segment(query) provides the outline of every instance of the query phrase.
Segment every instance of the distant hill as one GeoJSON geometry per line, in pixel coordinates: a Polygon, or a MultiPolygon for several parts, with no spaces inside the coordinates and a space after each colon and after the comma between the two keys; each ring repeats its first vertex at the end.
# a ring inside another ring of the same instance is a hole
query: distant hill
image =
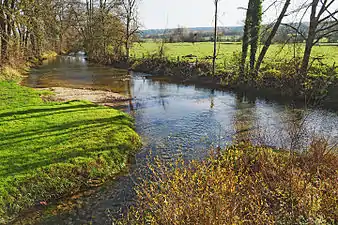
{"type": "MultiPolygon", "coordinates": [[[[169,29],[153,29],[143,30],[140,32],[141,36],[142,37],[162,35],[165,33],[169,33],[178,28],[173,28],[169,29]]],[[[219,32],[220,31],[224,31],[226,33],[232,33],[230,34],[236,33],[241,34],[243,30],[243,26],[236,26],[232,27],[218,27],[219,32]]],[[[206,33],[213,32],[214,27],[192,27],[190,28],[183,28],[191,32],[199,32],[206,33]]]]}
{"type": "MultiPolygon", "coordinates": [[[[140,32],[141,39],[156,39],[161,38],[165,39],[169,42],[190,42],[194,41],[198,42],[207,41],[213,41],[213,37],[214,27],[192,27],[188,28],[180,27],[179,28],[165,29],[154,29],[144,30],[140,32]]],[[[306,35],[308,31],[309,25],[308,21],[301,24],[295,23],[284,24],[280,26],[273,40],[274,43],[285,43],[285,41],[294,42],[303,42],[306,35]],[[290,26],[298,28],[298,31],[303,34],[300,35],[290,26]]],[[[240,42],[243,35],[244,26],[230,26],[228,27],[218,27],[218,32],[223,34],[218,36],[218,40],[224,41],[235,42],[240,42]]],[[[261,40],[265,40],[267,37],[267,32],[262,32],[261,40]]],[[[268,24],[262,24],[262,31],[267,29],[268,24]]],[[[330,40],[337,40],[330,37],[330,40]]]]}

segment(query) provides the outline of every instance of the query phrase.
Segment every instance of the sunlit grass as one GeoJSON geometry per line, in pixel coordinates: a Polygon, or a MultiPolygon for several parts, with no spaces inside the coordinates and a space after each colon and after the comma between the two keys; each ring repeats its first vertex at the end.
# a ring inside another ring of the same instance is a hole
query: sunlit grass
{"type": "Polygon", "coordinates": [[[102,182],[107,178],[117,174],[124,168],[130,155],[140,146],[140,139],[133,129],[133,119],[125,113],[109,108],[95,105],[89,102],[77,101],[65,103],[43,102],[40,97],[41,93],[29,88],[22,87],[14,83],[2,82],[0,86],[0,224],[22,210],[35,205],[42,201],[47,201],[75,192],[82,187],[90,185],[91,180],[98,180],[102,182]]]}
{"type": "MultiPolygon", "coordinates": [[[[208,56],[212,56],[213,52],[213,43],[209,42],[200,42],[195,44],[189,43],[165,43],[165,55],[170,58],[174,60],[178,57],[182,57],[191,54],[196,56],[200,59],[203,59],[208,56]]],[[[285,59],[285,57],[290,58],[294,56],[302,56],[303,51],[305,46],[304,44],[296,44],[298,45],[290,44],[284,45],[276,44],[271,46],[266,57],[271,58],[280,58],[285,59]]],[[[323,62],[327,63],[332,65],[334,62],[338,62],[338,46],[314,46],[312,57],[319,57],[323,56],[323,62]]],[[[157,42],[144,42],[146,43],[134,44],[132,51],[132,55],[137,58],[146,57],[149,55],[157,53],[161,43],[157,42]]],[[[218,43],[218,57],[217,62],[220,64],[224,63],[224,60],[230,59],[234,53],[237,53],[241,51],[241,43],[218,43]]]]}

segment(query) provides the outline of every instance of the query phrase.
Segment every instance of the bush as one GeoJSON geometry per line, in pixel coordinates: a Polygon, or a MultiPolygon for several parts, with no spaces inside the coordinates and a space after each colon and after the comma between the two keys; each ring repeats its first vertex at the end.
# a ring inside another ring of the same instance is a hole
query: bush
{"type": "Polygon", "coordinates": [[[321,100],[325,98],[331,86],[335,85],[337,82],[337,71],[335,67],[330,66],[322,64],[312,64],[308,72],[308,75],[304,77],[299,73],[299,71],[301,60],[300,58],[296,58],[291,60],[287,59],[276,59],[272,61],[266,61],[264,65],[261,69],[259,78],[256,82],[258,87],[264,87],[276,89],[280,90],[284,94],[291,96],[307,96],[308,99],[313,100],[321,100]]]}
{"type": "Polygon", "coordinates": [[[43,53],[42,53],[41,57],[43,60],[53,58],[57,56],[58,54],[54,51],[47,51],[43,53]]]}
{"type": "Polygon", "coordinates": [[[22,77],[19,71],[8,66],[3,66],[5,67],[0,68],[0,82],[3,81],[17,82],[21,80],[22,77]]]}
{"type": "Polygon", "coordinates": [[[150,181],[143,181],[137,190],[138,199],[135,206],[121,222],[123,224],[336,224],[338,220],[338,156],[328,146],[327,142],[320,140],[314,140],[308,151],[298,154],[285,151],[276,151],[270,148],[243,144],[230,147],[220,154],[214,154],[207,160],[202,162],[194,161],[186,163],[181,160],[172,165],[165,165],[157,159],[156,167],[151,167],[152,175],[150,181]]]}

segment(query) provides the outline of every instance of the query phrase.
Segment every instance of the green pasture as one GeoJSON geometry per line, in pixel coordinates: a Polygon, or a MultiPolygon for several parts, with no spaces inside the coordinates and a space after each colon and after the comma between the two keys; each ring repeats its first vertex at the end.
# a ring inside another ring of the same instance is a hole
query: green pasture
{"type": "MultiPolygon", "coordinates": [[[[197,56],[199,60],[202,60],[209,56],[212,56],[213,52],[213,43],[209,42],[201,42],[197,43],[164,43],[164,52],[166,56],[173,60],[177,60],[178,56],[182,60],[182,57],[190,54],[197,56]]],[[[304,44],[288,44],[284,45],[276,44],[271,46],[269,50],[267,55],[267,59],[290,58],[297,56],[301,57],[304,49],[304,44]]],[[[316,58],[321,58],[323,63],[326,63],[331,65],[335,62],[338,62],[338,46],[333,46],[324,45],[320,46],[314,46],[312,56],[316,58]]],[[[230,59],[235,53],[239,53],[241,50],[241,43],[233,43],[221,42],[217,44],[218,50],[218,54],[217,61],[219,65],[230,59]]],[[[131,54],[137,58],[146,57],[153,54],[157,53],[162,43],[156,42],[145,42],[143,43],[138,43],[134,44],[131,54]]]]}

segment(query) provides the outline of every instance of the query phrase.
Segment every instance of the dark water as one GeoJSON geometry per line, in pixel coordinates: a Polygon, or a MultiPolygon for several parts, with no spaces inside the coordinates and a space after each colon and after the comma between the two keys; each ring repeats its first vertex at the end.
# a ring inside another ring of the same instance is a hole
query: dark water
{"type": "Polygon", "coordinates": [[[331,141],[337,140],[338,134],[338,113],[319,109],[294,108],[288,105],[271,102],[241,93],[236,93],[169,83],[165,81],[156,81],[150,78],[146,79],[143,74],[137,73],[128,74],[127,71],[88,64],[83,58],[69,57],[60,57],[47,62],[40,68],[34,71],[25,82],[27,86],[38,87],[53,87],[58,86],[110,90],[131,96],[135,98],[123,109],[135,117],[137,131],[142,137],[145,144],[136,157],[129,174],[120,177],[112,184],[106,185],[93,194],[75,201],[78,206],[73,211],[44,220],[43,224],[82,224],[91,222],[95,224],[110,224],[113,217],[118,215],[120,211],[125,209],[132,203],[134,195],[133,188],[146,165],[149,158],[157,156],[165,160],[173,160],[179,157],[186,159],[202,159],[208,156],[210,147],[224,146],[235,141],[251,139],[253,142],[288,148],[291,144],[300,149],[308,143],[308,137],[315,135],[331,136],[331,141]],[[294,139],[295,134],[300,134],[300,139],[294,139]]]}

